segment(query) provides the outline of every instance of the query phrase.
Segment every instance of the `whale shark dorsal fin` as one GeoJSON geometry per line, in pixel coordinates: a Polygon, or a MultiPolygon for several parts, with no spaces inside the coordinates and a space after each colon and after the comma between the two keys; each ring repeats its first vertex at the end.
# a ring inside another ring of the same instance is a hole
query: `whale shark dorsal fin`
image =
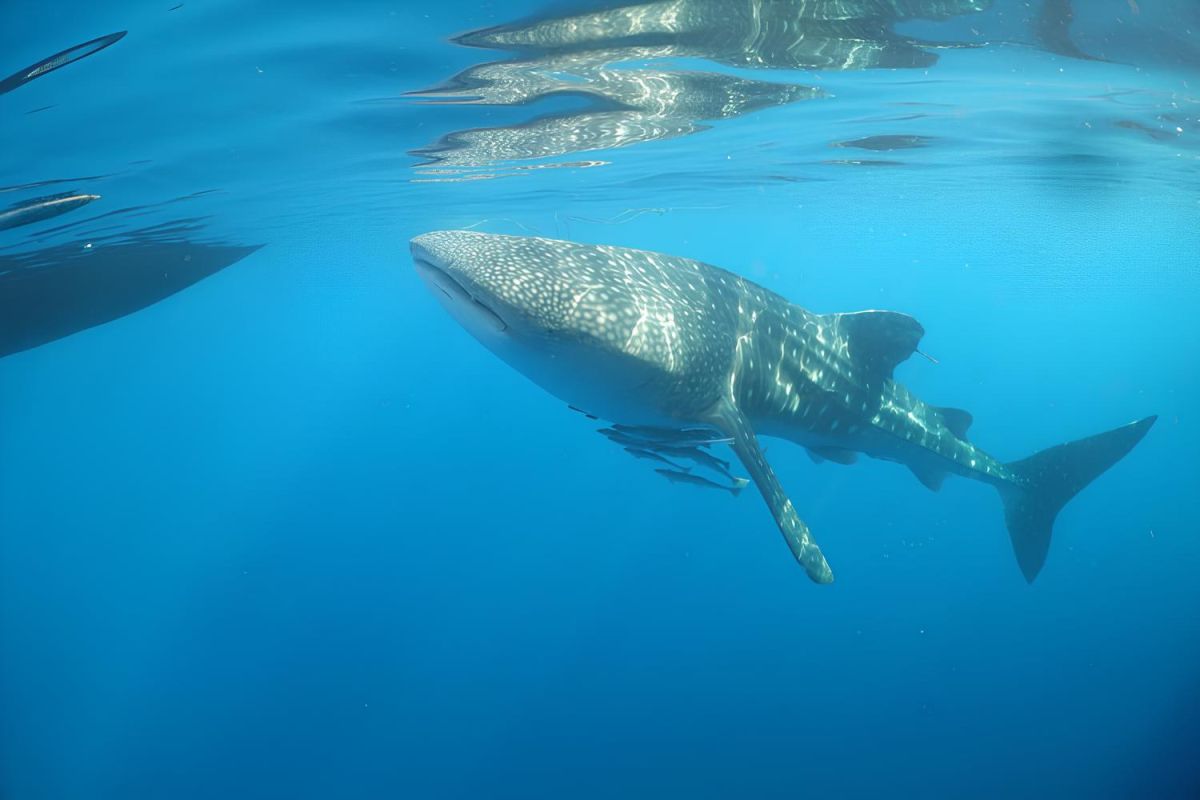
{"type": "Polygon", "coordinates": [[[807,526],[798,515],[769,464],[747,419],[730,399],[724,399],[710,412],[708,422],[732,439],[730,445],[758,488],[796,560],[803,566],[809,578],[818,583],[832,583],[833,574],[807,526]]]}
{"type": "Polygon", "coordinates": [[[953,435],[962,440],[966,440],[968,431],[973,421],[972,414],[962,409],[947,407],[934,407],[940,415],[943,422],[953,435]]]}
{"type": "Polygon", "coordinates": [[[851,356],[880,377],[890,379],[896,366],[911,356],[916,350],[924,331],[920,323],[913,317],[894,311],[867,310],[863,311],[828,315],[839,333],[847,340],[851,356]]]}

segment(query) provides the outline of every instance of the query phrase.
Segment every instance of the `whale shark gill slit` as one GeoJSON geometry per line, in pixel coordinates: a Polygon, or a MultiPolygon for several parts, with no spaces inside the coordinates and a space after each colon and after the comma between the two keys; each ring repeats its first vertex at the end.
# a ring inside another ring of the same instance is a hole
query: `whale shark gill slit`
{"type": "Polygon", "coordinates": [[[483,324],[486,328],[501,334],[508,329],[507,323],[491,308],[479,300],[451,275],[428,260],[415,258],[419,274],[432,286],[438,289],[446,299],[445,302],[466,317],[483,324]]]}

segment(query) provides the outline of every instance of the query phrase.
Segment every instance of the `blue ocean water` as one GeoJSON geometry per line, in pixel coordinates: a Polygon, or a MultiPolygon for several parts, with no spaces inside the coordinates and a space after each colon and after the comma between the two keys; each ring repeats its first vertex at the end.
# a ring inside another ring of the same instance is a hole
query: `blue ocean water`
{"type": "Polygon", "coordinates": [[[0,797],[5,798],[1064,798],[1200,797],[1200,540],[1197,300],[1200,294],[1200,13],[1190,0],[907,0],[444,3],[160,0],[97,4],[6,1],[0,11],[0,140],[0,797]],[[1006,461],[1157,413],[1147,438],[1062,512],[1044,571],[1028,585],[1017,568],[993,491],[953,477],[935,495],[895,463],[813,464],[799,446],[769,439],[767,455],[838,575],[833,586],[812,585],[790,557],[760,499],[671,484],[594,433],[596,427],[475,343],[437,304],[412,270],[410,237],[451,228],[609,244],[685,255],[733,270],[816,312],[890,308],[916,316],[927,335],[896,376],[927,401],[972,411],[971,439],[1006,461]],[[57,53],[121,30],[125,37],[48,62],[57,53]]]}

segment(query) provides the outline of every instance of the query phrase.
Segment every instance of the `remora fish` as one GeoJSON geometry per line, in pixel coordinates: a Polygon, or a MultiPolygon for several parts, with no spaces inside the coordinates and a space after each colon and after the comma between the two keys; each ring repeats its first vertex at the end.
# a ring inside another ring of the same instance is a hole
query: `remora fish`
{"type": "Polygon", "coordinates": [[[731,473],[729,462],[719,458],[697,447],[684,447],[662,446],[655,449],[659,452],[677,458],[689,460],[696,464],[706,468],[732,481],[739,480],[731,473]]]}
{"type": "Polygon", "coordinates": [[[690,484],[706,488],[711,488],[729,492],[736,497],[748,482],[744,479],[738,479],[739,482],[732,486],[720,484],[703,477],[686,472],[657,468],[655,472],[665,477],[672,482],[690,484]]]}
{"type": "Polygon", "coordinates": [[[892,379],[893,368],[914,352],[924,331],[915,319],[897,312],[879,311],[817,315],[731,272],[690,259],[624,248],[462,231],[442,231],[416,237],[410,245],[417,271],[456,320],[501,358],[571,405],[625,425],[684,428],[710,427],[733,439],[732,448],[758,487],[796,559],[816,582],[832,582],[832,571],[766,459],[754,432],[785,438],[809,448],[853,451],[906,464],[924,485],[935,490],[948,472],[993,485],[1000,495],[1014,552],[1024,577],[1032,582],[1046,560],[1054,517],[1071,498],[1130,451],[1154,423],[1154,416],[1010,463],[1000,462],[965,439],[971,416],[965,411],[928,405],[892,379]]]}
{"type": "Polygon", "coordinates": [[[682,430],[677,437],[664,436],[660,437],[641,434],[634,431],[644,431],[649,429],[618,425],[613,427],[598,429],[597,432],[614,442],[623,445],[660,450],[671,448],[679,450],[707,447],[711,444],[729,444],[732,440],[728,438],[713,438],[710,434],[698,435],[687,435],[682,430]]]}
{"type": "Polygon", "coordinates": [[[622,446],[634,447],[634,448],[657,447],[657,443],[633,436],[611,428],[604,428],[596,431],[611,441],[622,446]]]}
{"type": "Polygon", "coordinates": [[[681,447],[688,447],[707,446],[713,444],[729,444],[732,440],[728,437],[721,437],[710,430],[702,429],[689,429],[675,430],[667,428],[628,426],[619,424],[614,424],[613,429],[629,435],[641,438],[647,441],[681,447]]]}
{"type": "Polygon", "coordinates": [[[623,449],[635,458],[650,460],[665,464],[675,470],[683,472],[687,472],[689,468],[685,466],[678,464],[653,451],[635,447],[626,446],[623,449]]]}

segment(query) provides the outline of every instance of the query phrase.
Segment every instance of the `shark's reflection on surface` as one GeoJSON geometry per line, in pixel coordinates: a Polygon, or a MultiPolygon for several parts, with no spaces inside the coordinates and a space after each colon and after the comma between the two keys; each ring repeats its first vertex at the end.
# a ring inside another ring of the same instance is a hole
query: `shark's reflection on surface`
{"type": "Polygon", "coordinates": [[[685,136],[707,129],[706,121],[732,118],[763,108],[821,96],[820,90],[805,86],[751,80],[717,73],[617,67],[618,62],[650,60],[672,54],[669,48],[632,48],[487,64],[461,73],[448,88],[418,93],[444,102],[497,105],[524,105],[555,95],[584,96],[590,108],[553,114],[511,126],[465,130],[445,135],[437,144],[413,153],[429,157],[427,165],[473,167],[623,147],[638,143],[685,136]]]}
{"type": "Polygon", "coordinates": [[[701,58],[733,66],[757,68],[841,70],[875,68],[914,68],[932,65],[938,57],[927,49],[937,45],[895,33],[895,24],[912,19],[941,20],[989,9],[992,0],[659,0],[647,3],[627,3],[619,7],[490,28],[463,35],[456,40],[464,45],[545,53],[565,53],[614,48],[669,47],[672,55],[701,58]]]}
{"type": "Polygon", "coordinates": [[[514,125],[455,131],[413,154],[427,159],[420,166],[426,174],[465,174],[482,167],[623,147],[638,143],[684,136],[706,130],[709,122],[737,117],[758,110],[822,96],[823,91],[809,86],[745,78],[720,72],[677,69],[663,63],[665,59],[701,59],[734,68],[840,70],[928,67],[938,59],[933,45],[895,33],[896,23],[911,19],[943,19],[987,9],[991,0],[660,0],[567,15],[551,16],[469,32],[454,40],[466,46],[515,51],[515,58],[470,67],[441,86],[410,93],[427,101],[450,104],[523,106],[552,97],[584,98],[586,108],[556,112],[514,125]]]}

